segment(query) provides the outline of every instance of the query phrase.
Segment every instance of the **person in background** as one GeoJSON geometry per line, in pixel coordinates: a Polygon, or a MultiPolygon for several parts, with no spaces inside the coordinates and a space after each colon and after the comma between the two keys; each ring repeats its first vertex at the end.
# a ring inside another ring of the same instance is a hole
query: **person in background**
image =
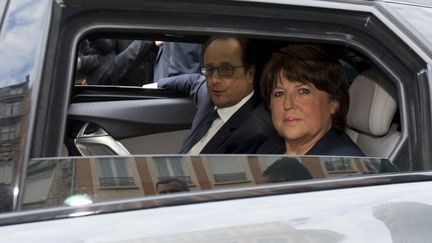
{"type": "MultiPolygon", "coordinates": [[[[153,83],[153,68],[157,53],[157,47],[154,45],[149,45],[152,47],[146,51],[146,55],[132,66],[126,74],[121,78],[119,82],[121,86],[141,86],[145,84],[153,83]]],[[[116,41],[116,45],[115,49],[116,53],[120,54],[129,48],[129,47],[133,42],[133,40],[120,39],[116,41]]],[[[139,54],[138,56],[141,58],[139,54]]]]}
{"type": "Polygon", "coordinates": [[[272,121],[275,128],[285,141],[285,149],[278,151],[282,154],[293,155],[330,155],[353,156],[365,156],[352,140],[344,133],[349,103],[348,85],[341,64],[320,47],[314,45],[294,44],[281,49],[272,55],[264,67],[261,79],[261,92],[271,111],[272,121]]]}
{"type": "Polygon", "coordinates": [[[183,74],[188,74],[199,73],[201,69],[200,57],[201,51],[201,45],[193,43],[171,42],[166,42],[156,41],[156,44],[159,48],[154,65],[154,79],[156,83],[160,78],[175,76],[183,74]]]}
{"type": "Polygon", "coordinates": [[[110,39],[85,39],[80,42],[78,49],[77,68],[77,84],[81,84],[83,85],[87,84],[87,77],[97,70],[100,66],[107,62],[111,61],[116,55],[114,49],[115,43],[110,39]]]}
{"type": "Polygon", "coordinates": [[[108,39],[97,39],[92,42],[94,46],[100,46],[101,45],[105,48],[96,48],[96,50],[101,49],[104,51],[89,52],[87,55],[79,55],[77,65],[77,73],[84,76],[85,82],[81,84],[98,85],[132,85],[130,84],[141,86],[145,81],[146,76],[138,77],[133,77],[133,81],[130,77],[137,67],[154,55],[156,47],[153,41],[146,41],[136,40],[131,42],[127,47],[117,54],[115,51],[115,44],[114,40],[108,39]]]}
{"type": "Polygon", "coordinates": [[[157,193],[162,194],[179,192],[190,191],[189,187],[188,187],[186,182],[177,178],[173,177],[169,177],[157,182],[156,187],[156,189],[157,193]]]}

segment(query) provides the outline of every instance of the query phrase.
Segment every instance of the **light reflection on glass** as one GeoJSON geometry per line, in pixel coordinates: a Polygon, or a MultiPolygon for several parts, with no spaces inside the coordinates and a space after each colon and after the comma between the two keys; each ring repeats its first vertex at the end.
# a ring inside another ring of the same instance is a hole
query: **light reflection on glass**
{"type": "Polygon", "coordinates": [[[93,202],[89,196],[85,194],[76,194],[78,195],[73,195],[69,197],[64,200],[64,203],[69,206],[81,206],[86,205],[94,203],[93,202]]]}

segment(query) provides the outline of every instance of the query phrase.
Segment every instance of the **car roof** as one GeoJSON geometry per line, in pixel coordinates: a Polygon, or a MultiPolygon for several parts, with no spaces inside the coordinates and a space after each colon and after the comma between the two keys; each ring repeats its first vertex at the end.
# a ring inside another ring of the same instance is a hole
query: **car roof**
{"type": "MultiPolygon", "coordinates": [[[[351,3],[355,4],[358,3],[358,4],[370,2],[369,3],[377,2],[384,3],[394,3],[408,5],[419,6],[428,7],[432,7],[432,1],[428,0],[307,0],[305,1],[301,1],[300,5],[304,5],[305,2],[325,2],[346,3],[351,3]]],[[[287,4],[294,3],[297,1],[283,0],[238,0],[241,1],[257,2],[270,3],[277,3],[281,4],[282,3],[287,4]]]]}

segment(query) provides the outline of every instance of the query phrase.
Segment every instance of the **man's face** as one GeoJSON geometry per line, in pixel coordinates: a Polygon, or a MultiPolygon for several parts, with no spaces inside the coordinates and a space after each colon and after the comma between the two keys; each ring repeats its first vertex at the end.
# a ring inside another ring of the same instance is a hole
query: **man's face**
{"type": "Polygon", "coordinates": [[[255,71],[254,66],[245,71],[245,67],[242,66],[242,53],[241,48],[237,40],[233,38],[229,38],[225,39],[217,39],[210,43],[205,51],[203,58],[204,58],[204,67],[217,68],[212,75],[206,75],[206,80],[208,92],[214,104],[219,108],[223,108],[233,106],[239,102],[253,90],[253,82],[255,71]],[[221,75],[217,69],[222,66],[228,67],[232,67],[233,69],[232,75],[221,75]]]}

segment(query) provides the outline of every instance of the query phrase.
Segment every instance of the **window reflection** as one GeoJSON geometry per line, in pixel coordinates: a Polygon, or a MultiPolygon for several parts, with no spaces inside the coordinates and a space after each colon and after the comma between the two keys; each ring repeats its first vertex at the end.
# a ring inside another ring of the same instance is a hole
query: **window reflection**
{"type": "Polygon", "coordinates": [[[333,158],[329,158],[325,160],[324,159],[324,164],[326,172],[330,174],[335,173],[339,174],[352,173],[357,172],[354,168],[354,161],[351,160],[346,158],[339,158],[335,159],[333,158]]]}
{"type": "Polygon", "coordinates": [[[233,182],[246,181],[247,177],[241,161],[241,157],[232,157],[210,156],[212,157],[207,157],[207,161],[209,165],[214,182],[215,183],[226,183],[233,182]]]}
{"type": "Polygon", "coordinates": [[[114,158],[98,158],[97,161],[99,172],[99,183],[100,187],[113,187],[134,186],[135,184],[134,179],[131,175],[128,168],[127,163],[124,159],[114,158]]]}
{"type": "Polygon", "coordinates": [[[67,160],[58,161],[52,160],[31,161],[28,167],[24,193],[23,206],[24,209],[52,207],[62,205],[65,198],[73,193],[73,160],[67,160]]]}
{"type": "MultiPolygon", "coordinates": [[[[88,202],[101,202],[111,200],[143,197],[159,194],[251,186],[259,184],[326,178],[346,177],[354,175],[398,171],[388,160],[375,158],[327,157],[312,157],[250,156],[241,156],[213,155],[211,156],[152,156],[123,158],[119,157],[89,158],[73,158],[54,160],[35,160],[31,162],[27,175],[23,209],[39,208],[61,206],[70,201],[66,199],[85,196],[88,202]]],[[[7,173],[6,167],[0,167],[0,173],[7,173]]]]}
{"type": "Polygon", "coordinates": [[[158,158],[152,158],[155,162],[157,168],[158,178],[159,181],[167,179],[172,177],[177,178],[188,183],[192,183],[191,177],[190,177],[182,157],[162,157],[158,158]]]}

